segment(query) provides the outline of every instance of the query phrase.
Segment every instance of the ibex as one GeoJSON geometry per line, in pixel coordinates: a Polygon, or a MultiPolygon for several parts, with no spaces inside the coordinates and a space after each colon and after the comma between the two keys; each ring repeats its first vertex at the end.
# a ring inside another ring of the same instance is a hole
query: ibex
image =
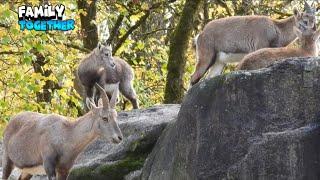
{"type": "Polygon", "coordinates": [[[317,47],[317,41],[319,37],[320,33],[320,28],[316,31],[309,29],[304,30],[306,31],[301,31],[297,27],[293,27],[294,31],[297,35],[300,41],[300,48],[291,48],[287,47],[277,48],[264,48],[251,53],[245,56],[236,69],[241,70],[251,70],[263,68],[268,66],[272,64],[272,63],[281,59],[293,57],[312,57],[317,56],[318,52],[317,47]]]}
{"type": "Polygon", "coordinates": [[[101,94],[101,100],[98,107],[89,99],[87,99],[92,109],[88,113],[74,121],[69,121],[67,117],[50,114],[44,114],[32,112],[23,112],[18,114],[11,119],[4,132],[3,142],[4,148],[2,164],[3,170],[2,179],[8,179],[14,167],[19,168],[22,172],[19,179],[26,180],[30,179],[34,174],[46,174],[49,180],[57,179],[62,180],[66,179],[73,164],[78,155],[83,151],[85,147],[96,139],[101,137],[113,143],[120,143],[123,138],[121,131],[117,123],[117,113],[115,109],[118,90],[114,91],[110,102],[103,88],[96,85],[101,94]]]}
{"type": "Polygon", "coordinates": [[[236,16],[214,20],[208,23],[200,34],[195,38],[197,64],[195,71],[191,77],[191,85],[193,85],[199,81],[210,67],[212,67],[208,75],[212,77],[220,74],[226,63],[234,62],[238,62],[247,54],[262,48],[271,47],[284,47],[294,40],[296,36],[291,29],[296,26],[302,29],[309,28],[313,28],[315,31],[315,18],[314,13],[306,2],[305,6],[306,12],[300,13],[295,9],[294,11],[294,15],[288,18],[281,20],[274,20],[265,16],[236,16]]]}
{"type": "Polygon", "coordinates": [[[122,59],[112,56],[112,51],[111,47],[99,44],[97,48],[95,48],[91,54],[82,60],[77,70],[80,81],[85,88],[85,93],[87,97],[91,98],[96,95],[94,95],[94,85],[97,81],[106,91],[109,97],[114,90],[118,85],[120,91],[132,104],[134,109],[138,109],[139,107],[136,93],[133,87],[134,74],[132,69],[128,63],[122,59]]]}

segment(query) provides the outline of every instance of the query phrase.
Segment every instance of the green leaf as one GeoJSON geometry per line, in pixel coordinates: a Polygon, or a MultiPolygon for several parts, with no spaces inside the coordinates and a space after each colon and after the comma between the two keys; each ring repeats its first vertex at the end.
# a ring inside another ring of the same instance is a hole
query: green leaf
{"type": "Polygon", "coordinates": [[[137,48],[140,50],[141,50],[145,47],[144,44],[144,42],[143,44],[140,40],[137,44],[137,48]]]}
{"type": "Polygon", "coordinates": [[[32,60],[32,56],[26,56],[23,58],[23,62],[26,64],[31,64],[32,60]]]}
{"type": "Polygon", "coordinates": [[[35,46],[35,47],[39,53],[40,52],[44,50],[44,49],[43,45],[41,43],[37,43],[35,46]]]}
{"type": "Polygon", "coordinates": [[[11,14],[10,10],[5,10],[3,13],[3,14],[5,18],[9,18],[11,15],[11,14]]]}
{"type": "Polygon", "coordinates": [[[1,41],[2,44],[7,45],[10,41],[10,37],[6,35],[6,36],[3,37],[1,41]]]}

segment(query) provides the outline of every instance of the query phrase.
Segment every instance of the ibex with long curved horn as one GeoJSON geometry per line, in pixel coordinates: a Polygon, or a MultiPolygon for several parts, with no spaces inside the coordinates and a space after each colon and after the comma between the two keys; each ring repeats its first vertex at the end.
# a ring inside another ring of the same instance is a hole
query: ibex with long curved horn
{"type": "Polygon", "coordinates": [[[315,30],[315,18],[314,13],[306,2],[305,7],[305,12],[301,13],[294,9],[294,15],[288,18],[281,20],[274,20],[266,16],[237,16],[219,19],[209,22],[201,33],[197,36],[195,41],[197,62],[196,69],[191,78],[191,86],[200,80],[210,67],[209,78],[220,74],[226,63],[239,62],[246,54],[262,48],[271,47],[282,47],[286,46],[296,38],[296,36],[292,30],[294,26],[296,26],[303,30],[307,28],[315,30]]]}
{"type": "Polygon", "coordinates": [[[85,147],[99,137],[102,137],[111,142],[116,143],[120,143],[123,137],[117,123],[117,113],[115,109],[118,91],[114,91],[113,95],[110,102],[103,88],[97,85],[102,97],[102,101],[98,107],[88,98],[88,102],[92,108],[88,113],[74,121],[68,121],[69,118],[58,115],[50,114],[49,115],[32,112],[23,112],[18,114],[11,119],[5,130],[3,140],[4,148],[2,165],[3,169],[2,179],[8,179],[14,166],[18,168],[22,171],[19,179],[26,180],[30,179],[34,174],[47,174],[49,180],[64,180],[66,179],[73,164],[79,153],[83,151],[85,147]]]}

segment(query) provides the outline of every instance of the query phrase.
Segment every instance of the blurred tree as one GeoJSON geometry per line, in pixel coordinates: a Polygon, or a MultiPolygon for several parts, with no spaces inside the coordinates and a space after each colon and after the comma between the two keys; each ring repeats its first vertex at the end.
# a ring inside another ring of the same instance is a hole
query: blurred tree
{"type": "MultiPolygon", "coordinates": [[[[52,75],[52,70],[48,69],[44,69],[44,66],[49,63],[47,59],[35,48],[34,48],[29,52],[32,52],[35,56],[36,57],[34,61],[32,61],[32,65],[35,73],[39,73],[40,74],[44,77],[50,77],[51,73],[52,75]]],[[[42,86],[42,91],[37,92],[36,94],[37,98],[37,102],[41,103],[42,102],[50,103],[52,98],[52,91],[53,93],[56,89],[60,89],[62,87],[59,87],[58,83],[57,83],[52,80],[48,79],[49,80],[45,80],[45,83],[43,87],[42,86]]]]}
{"type": "Polygon", "coordinates": [[[77,1],[78,7],[78,9],[81,10],[80,16],[82,33],[83,33],[83,44],[84,48],[86,48],[92,50],[97,46],[98,42],[98,33],[96,23],[96,1],[98,0],[88,0],[90,1],[84,0],[79,0],[77,1]]]}
{"type": "Polygon", "coordinates": [[[170,41],[170,48],[169,53],[168,68],[167,66],[168,72],[166,82],[165,92],[164,103],[180,103],[184,95],[184,85],[183,78],[185,70],[186,60],[186,54],[188,47],[190,36],[194,27],[193,19],[195,18],[199,5],[200,7],[201,0],[186,0],[182,13],[181,17],[172,37],[170,41]]]}

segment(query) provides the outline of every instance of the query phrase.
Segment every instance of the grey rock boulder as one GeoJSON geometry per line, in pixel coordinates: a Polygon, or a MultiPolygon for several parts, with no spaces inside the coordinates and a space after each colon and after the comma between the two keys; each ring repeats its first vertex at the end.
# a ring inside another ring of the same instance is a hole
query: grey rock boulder
{"type": "Polygon", "coordinates": [[[158,180],[218,180],[223,179],[238,180],[320,180],[320,58],[292,58],[263,69],[252,71],[241,71],[231,73],[200,82],[189,90],[183,102],[176,122],[167,126],[145,163],[141,173],[141,179],[158,180]]]}
{"type": "Polygon", "coordinates": [[[147,156],[151,151],[157,140],[168,123],[171,123],[175,121],[181,105],[160,105],[143,110],[134,110],[130,112],[122,112],[118,114],[119,125],[125,138],[122,143],[118,145],[114,145],[107,143],[102,140],[99,140],[89,146],[83,154],[78,159],[69,177],[70,180],[93,179],[122,179],[131,172],[141,169],[147,156]]]}

